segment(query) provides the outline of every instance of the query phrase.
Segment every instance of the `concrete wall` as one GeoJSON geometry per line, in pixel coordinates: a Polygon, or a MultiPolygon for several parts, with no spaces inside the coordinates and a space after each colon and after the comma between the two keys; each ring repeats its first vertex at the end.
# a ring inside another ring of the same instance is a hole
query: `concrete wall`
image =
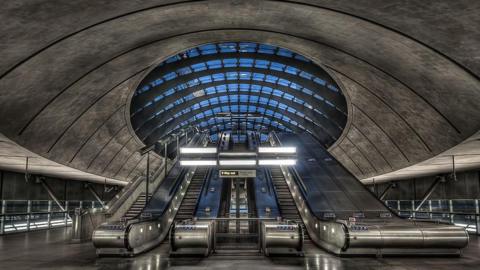
{"type": "MultiPolygon", "coordinates": [[[[440,183],[430,197],[430,199],[480,199],[480,171],[470,171],[457,174],[457,181],[450,179],[443,183],[440,183]]],[[[435,175],[430,177],[418,178],[407,180],[396,181],[396,187],[390,190],[384,199],[387,200],[420,200],[424,195],[435,179],[435,175]]],[[[369,188],[377,194],[382,194],[382,193],[388,185],[388,183],[382,183],[384,184],[369,185],[369,188]]]]}
{"type": "MultiPolygon", "coordinates": [[[[25,175],[19,173],[4,171],[0,171],[0,200],[50,200],[50,197],[41,184],[36,183],[35,176],[30,176],[28,183],[25,179],[25,175]]],[[[95,199],[91,192],[87,189],[85,187],[86,182],[78,181],[72,181],[48,177],[44,177],[47,183],[53,191],[56,197],[60,200],[95,200],[95,199]]],[[[115,187],[109,192],[103,192],[104,186],[99,184],[92,184],[98,195],[106,201],[110,200],[116,193],[120,189],[113,186],[107,186],[108,188],[115,187]]]]}

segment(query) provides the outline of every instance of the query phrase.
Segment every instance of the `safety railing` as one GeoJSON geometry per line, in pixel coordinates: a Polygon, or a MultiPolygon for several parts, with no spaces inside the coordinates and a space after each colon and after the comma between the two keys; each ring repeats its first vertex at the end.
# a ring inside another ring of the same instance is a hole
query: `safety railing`
{"type": "Polygon", "coordinates": [[[470,233],[480,235],[480,213],[479,209],[480,201],[479,199],[453,199],[449,200],[426,200],[417,211],[417,209],[421,202],[420,200],[385,200],[384,202],[388,207],[397,212],[399,216],[419,220],[429,220],[449,223],[463,227],[470,233]]]}
{"type": "Polygon", "coordinates": [[[71,216],[76,208],[90,209],[94,208],[98,209],[103,207],[99,201],[62,201],[60,202],[64,208],[63,210],[52,200],[1,200],[0,223],[0,235],[18,232],[23,232],[69,226],[72,224],[71,216]]]}

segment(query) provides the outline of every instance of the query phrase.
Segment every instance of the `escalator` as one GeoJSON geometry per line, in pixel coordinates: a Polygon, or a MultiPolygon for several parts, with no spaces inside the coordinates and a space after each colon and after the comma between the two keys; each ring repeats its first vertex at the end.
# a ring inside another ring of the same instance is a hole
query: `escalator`
{"type": "Polygon", "coordinates": [[[462,250],[468,243],[468,235],[464,228],[446,224],[403,219],[389,209],[380,201],[357,179],[350,173],[317,141],[309,134],[278,134],[272,133],[269,139],[271,146],[295,146],[298,150],[298,159],[295,166],[280,166],[272,169],[272,177],[278,191],[279,204],[283,217],[299,220],[299,215],[312,242],[325,249],[338,255],[403,255],[407,254],[442,255],[460,255],[462,250]],[[292,207],[292,198],[294,203],[296,207],[292,207]]]}
{"type": "MultiPolygon", "coordinates": [[[[158,245],[166,238],[174,221],[185,218],[191,218],[195,210],[196,202],[206,175],[206,169],[193,167],[181,167],[178,161],[171,169],[168,174],[159,185],[144,208],[139,212],[142,201],[138,201],[138,209],[132,209],[132,214],[126,219],[102,224],[94,231],[92,239],[98,255],[132,256],[150,249],[158,245]],[[184,198],[186,203],[182,203],[184,198]]],[[[204,133],[197,133],[190,141],[188,147],[203,147],[207,145],[208,141],[208,135],[204,133]]]]}
{"type": "MultiPolygon", "coordinates": [[[[137,199],[128,210],[122,218],[125,220],[131,220],[137,218],[141,213],[145,207],[147,202],[147,199],[145,193],[141,193],[137,199]]],[[[149,194],[149,199],[151,198],[151,194],[149,194]]]]}
{"type": "Polygon", "coordinates": [[[209,173],[209,168],[204,167],[197,168],[193,177],[180,206],[177,213],[175,217],[175,222],[194,218],[201,191],[203,186],[206,181],[207,176],[209,173]]]}
{"type": "Polygon", "coordinates": [[[272,181],[274,185],[275,191],[280,212],[282,219],[292,221],[301,225],[303,229],[304,235],[304,241],[309,241],[310,239],[308,233],[305,229],[305,226],[298,210],[296,204],[287,184],[282,172],[279,167],[271,167],[270,170],[272,181]]]}

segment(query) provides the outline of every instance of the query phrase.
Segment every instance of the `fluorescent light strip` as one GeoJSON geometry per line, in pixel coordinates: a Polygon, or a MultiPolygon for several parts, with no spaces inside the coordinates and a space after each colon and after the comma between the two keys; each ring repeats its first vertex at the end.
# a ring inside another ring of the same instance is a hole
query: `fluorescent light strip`
{"type": "Polygon", "coordinates": [[[217,153],[217,148],[211,147],[199,148],[195,148],[183,147],[181,148],[180,149],[180,153],[185,154],[200,154],[213,153],[217,153]]]}
{"type": "Polygon", "coordinates": [[[181,160],[180,163],[181,166],[216,166],[217,164],[216,160],[181,160]]]}
{"type": "Polygon", "coordinates": [[[258,150],[259,153],[296,153],[296,147],[259,147],[258,150]]]}
{"type": "Polygon", "coordinates": [[[256,156],[256,153],[254,152],[220,152],[219,155],[222,156],[256,156]]]}
{"type": "Polygon", "coordinates": [[[232,166],[255,166],[256,164],[256,160],[220,160],[219,162],[221,166],[229,165],[232,166]]]}
{"type": "Polygon", "coordinates": [[[271,160],[259,160],[259,165],[294,165],[296,164],[296,160],[294,159],[273,159],[271,160]]]}

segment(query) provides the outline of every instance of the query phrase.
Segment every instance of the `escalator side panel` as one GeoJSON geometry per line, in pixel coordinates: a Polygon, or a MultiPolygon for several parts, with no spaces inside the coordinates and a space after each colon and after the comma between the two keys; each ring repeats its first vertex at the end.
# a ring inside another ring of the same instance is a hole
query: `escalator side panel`
{"type": "Polygon", "coordinates": [[[178,179],[182,179],[184,174],[184,169],[180,166],[178,161],[171,170],[167,176],[158,187],[152,195],[152,196],[145,208],[144,207],[143,213],[147,213],[152,215],[154,217],[161,216],[165,210],[168,206],[174,194],[171,189],[174,189],[178,179]]]}
{"type": "Polygon", "coordinates": [[[257,169],[257,176],[254,180],[254,187],[255,193],[257,214],[259,218],[263,218],[280,217],[280,211],[277,202],[273,185],[270,180],[266,175],[266,169],[257,169]],[[267,208],[269,208],[271,212],[267,213],[267,208]]]}
{"type": "Polygon", "coordinates": [[[389,212],[389,209],[369,192],[358,179],[357,179],[350,173],[332,156],[309,134],[302,134],[293,136],[286,134],[282,134],[279,136],[282,143],[296,145],[298,153],[299,159],[295,168],[301,177],[306,186],[318,188],[312,188],[306,192],[309,205],[314,213],[319,213],[331,210],[336,213],[337,218],[347,218],[357,212],[361,212],[372,217],[378,217],[380,213],[389,212]],[[325,198],[326,203],[320,203],[319,197],[325,198]]]}
{"type": "Polygon", "coordinates": [[[218,217],[220,209],[221,199],[223,190],[222,189],[223,184],[221,179],[219,177],[219,173],[217,169],[213,169],[210,175],[210,178],[206,181],[206,185],[203,189],[199,201],[195,215],[197,217],[218,217]],[[210,211],[206,211],[208,207],[210,211]]]}

